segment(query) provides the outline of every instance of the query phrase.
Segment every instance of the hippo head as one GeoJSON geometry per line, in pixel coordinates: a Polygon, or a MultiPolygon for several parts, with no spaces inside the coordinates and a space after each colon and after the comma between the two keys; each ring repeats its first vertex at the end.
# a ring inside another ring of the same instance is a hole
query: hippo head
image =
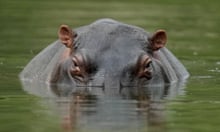
{"type": "Polygon", "coordinates": [[[144,85],[154,78],[154,80],[167,80],[167,75],[164,70],[163,65],[160,61],[160,55],[155,54],[166,45],[167,37],[165,30],[158,30],[154,33],[150,34],[138,27],[125,24],[113,20],[105,19],[94,22],[87,26],[81,27],[73,30],[66,25],[61,25],[58,34],[61,44],[65,45],[65,50],[61,56],[56,68],[53,71],[51,78],[51,83],[56,84],[64,83],[76,85],[86,85],[103,86],[104,88],[108,88],[128,86],[132,86],[142,84],[144,85]]]}

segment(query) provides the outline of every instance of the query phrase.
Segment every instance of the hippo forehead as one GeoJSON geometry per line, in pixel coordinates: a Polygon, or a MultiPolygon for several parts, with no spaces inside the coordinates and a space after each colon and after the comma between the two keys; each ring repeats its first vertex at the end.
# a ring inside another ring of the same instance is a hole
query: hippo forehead
{"type": "MultiPolygon", "coordinates": [[[[80,40],[81,47],[90,46],[102,45],[107,44],[104,46],[108,46],[112,44],[115,40],[124,38],[124,41],[133,40],[140,41],[144,42],[148,40],[148,38],[150,35],[142,29],[138,27],[122,23],[109,19],[101,19],[87,26],[86,26],[76,29],[76,31],[79,37],[78,40],[80,40]]],[[[77,47],[77,42],[76,45],[77,47]]]]}
{"type": "Polygon", "coordinates": [[[127,65],[135,63],[140,55],[145,53],[147,49],[148,43],[148,37],[151,35],[142,29],[138,27],[125,24],[109,19],[102,19],[104,20],[99,20],[87,26],[86,26],[76,29],[76,32],[78,35],[77,39],[76,37],[75,46],[76,50],[74,54],[80,53],[85,55],[91,59],[89,60],[96,61],[97,64],[101,65],[106,68],[110,66],[113,67],[113,66],[118,67],[119,70],[121,68],[119,67],[124,67],[127,65]]]}

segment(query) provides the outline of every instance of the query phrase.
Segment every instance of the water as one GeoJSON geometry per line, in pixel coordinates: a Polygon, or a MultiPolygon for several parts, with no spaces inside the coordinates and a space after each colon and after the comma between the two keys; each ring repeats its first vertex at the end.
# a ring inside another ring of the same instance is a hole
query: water
{"type": "MultiPolygon", "coordinates": [[[[22,84],[24,89],[27,93],[35,95],[41,97],[40,101],[39,101],[42,106],[48,108],[49,114],[57,118],[57,122],[59,125],[61,130],[66,131],[73,131],[82,132],[91,131],[98,132],[104,131],[135,132],[135,131],[139,132],[150,131],[155,128],[163,131],[167,129],[166,126],[167,119],[166,110],[166,106],[169,100],[173,99],[178,95],[185,94],[183,89],[185,82],[175,83],[171,85],[163,86],[138,87],[124,87],[120,92],[113,89],[109,92],[112,94],[106,94],[101,87],[81,87],[73,88],[71,94],[66,95],[66,92],[53,87],[50,87],[46,84],[33,81],[31,82],[25,80],[22,84]]],[[[37,126],[35,131],[39,131],[37,126]]],[[[59,88],[64,89],[64,86],[59,88]]],[[[43,127],[48,127],[47,125],[43,127]]],[[[37,110],[41,110],[41,108],[37,110]]]]}
{"type": "Polygon", "coordinates": [[[19,1],[0,1],[0,16],[1,20],[0,29],[0,123],[0,132],[48,132],[71,131],[82,132],[87,131],[102,132],[115,131],[122,132],[126,131],[149,132],[208,132],[206,131],[216,132],[220,131],[219,120],[220,122],[220,100],[219,96],[220,92],[220,65],[219,38],[220,34],[219,27],[219,0],[214,0],[211,2],[207,0],[199,1],[178,1],[174,0],[160,1],[150,0],[146,2],[141,0],[121,2],[115,1],[103,2],[99,0],[91,1],[84,0],[82,1],[30,1],[23,0],[19,1]],[[91,95],[86,92],[80,92],[68,97],[58,97],[49,89],[47,85],[37,83],[24,87],[22,85],[18,78],[18,74],[22,69],[30,60],[34,56],[45,47],[57,39],[56,35],[59,25],[65,23],[75,27],[89,23],[101,17],[108,17],[131,24],[140,26],[151,32],[159,28],[163,28],[167,30],[169,37],[167,46],[183,63],[189,71],[191,75],[187,82],[180,85],[174,85],[167,88],[161,87],[150,91],[141,89],[131,91],[124,88],[123,95],[117,94],[106,96],[103,94],[100,88],[94,88],[91,95]]]}

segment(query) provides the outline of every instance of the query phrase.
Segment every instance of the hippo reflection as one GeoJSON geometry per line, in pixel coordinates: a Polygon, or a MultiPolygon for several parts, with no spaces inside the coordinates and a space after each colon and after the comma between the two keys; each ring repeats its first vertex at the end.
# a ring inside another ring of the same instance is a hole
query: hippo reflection
{"type": "Polygon", "coordinates": [[[105,89],[120,88],[128,86],[133,86],[153,84],[159,84],[172,83],[181,80],[186,79],[189,75],[186,69],[170,51],[164,47],[167,41],[167,36],[165,30],[159,30],[152,34],[149,33],[138,27],[125,24],[109,19],[101,19],[89,25],[77,28],[73,30],[66,25],[61,26],[58,33],[59,37],[59,40],[49,46],[36,56],[24,69],[20,75],[21,79],[31,80],[35,79],[47,82],[52,85],[69,85],[74,87],[77,86],[100,86],[105,89]]]}
{"type": "MultiPolygon", "coordinates": [[[[56,111],[55,115],[60,117],[60,121],[62,128],[66,131],[75,131],[79,132],[92,131],[109,131],[132,132],[141,130],[146,131],[150,131],[151,128],[160,131],[166,131],[166,119],[169,114],[167,116],[166,109],[166,99],[172,100],[178,95],[183,94],[184,82],[173,83],[170,85],[159,86],[139,87],[124,87],[120,92],[113,89],[109,89],[113,94],[106,96],[106,92],[102,90],[102,87],[88,87],[90,86],[82,87],[76,87],[72,88],[71,92],[65,92],[69,90],[62,90],[65,89],[71,89],[71,87],[60,86],[52,87],[48,87],[48,85],[44,83],[40,83],[37,81],[23,81],[23,89],[27,92],[34,95],[42,97],[44,103],[38,103],[41,104],[45,104],[46,107],[51,106],[51,111],[56,111]]],[[[42,107],[38,108],[42,110],[42,107]]]]}

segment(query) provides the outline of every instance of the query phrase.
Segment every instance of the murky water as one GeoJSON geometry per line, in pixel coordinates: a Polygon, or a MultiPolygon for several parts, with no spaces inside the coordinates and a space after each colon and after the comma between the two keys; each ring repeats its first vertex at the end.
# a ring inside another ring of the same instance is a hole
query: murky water
{"type": "MultiPolygon", "coordinates": [[[[42,98],[39,101],[42,107],[46,107],[48,110],[50,115],[54,116],[59,119],[55,122],[58,123],[62,131],[68,131],[85,132],[89,131],[100,132],[116,131],[121,132],[140,132],[151,131],[155,129],[163,131],[167,130],[167,121],[166,106],[168,102],[176,98],[177,94],[178,95],[184,94],[184,89],[185,83],[183,82],[175,83],[171,85],[163,86],[136,87],[125,87],[118,91],[111,89],[113,91],[107,91],[110,93],[105,93],[101,87],[79,87],[75,88],[63,87],[56,88],[50,87],[46,84],[32,81],[33,82],[23,81],[23,88],[27,93],[36,95],[42,98]],[[59,90],[61,89],[71,89],[71,92],[67,93],[66,94],[66,90],[59,90]]],[[[37,126],[36,130],[39,128],[37,126]]],[[[41,108],[37,110],[41,110],[41,108]]],[[[47,125],[44,127],[48,127],[47,125]]]]}
{"type": "Polygon", "coordinates": [[[94,132],[110,132],[114,131],[119,132],[157,132],[172,131],[176,132],[189,131],[219,131],[220,127],[218,125],[220,119],[219,114],[220,103],[219,96],[219,80],[217,72],[206,70],[210,74],[191,76],[187,82],[181,82],[170,85],[157,87],[143,87],[139,88],[135,87],[125,87],[119,92],[112,90],[111,94],[106,94],[101,87],[80,87],[72,89],[71,94],[67,94],[63,91],[49,86],[46,84],[33,81],[31,82],[23,82],[23,90],[28,94],[23,94],[23,96],[17,96],[13,95],[9,96],[1,96],[1,116],[4,122],[1,126],[1,129],[5,131],[11,131],[18,127],[18,131],[34,131],[39,132],[44,131],[81,132],[85,132],[89,131],[94,132]]]}
{"type": "Polygon", "coordinates": [[[165,1],[150,0],[146,1],[141,0],[120,2],[115,0],[103,2],[99,0],[90,1],[86,0],[62,1],[50,1],[44,0],[32,1],[28,0],[12,1],[2,1],[0,3],[0,62],[0,132],[71,132],[108,132],[112,131],[119,132],[198,132],[220,132],[220,51],[219,53],[220,46],[219,15],[220,9],[218,0],[184,1],[169,0],[165,1]],[[36,83],[22,85],[17,76],[23,68],[38,52],[57,39],[56,35],[58,26],[63,23],[76,27],[90,23],[95,20],[104,17],[109,17],[126,23],[140,26],[153,33],[157,28],[163,28],[167,30],[168,36],[168,43],[167,47],[180,59],[189,71],[191,75],[187,82],[164,87],[136,88],[125,88],[120,92],[112,92],[111,96],[103,93],[102,89],[97,87],[89,88],[76,88],[69,97],[65,97],[60,93],[44,84],[36,83]]]}

